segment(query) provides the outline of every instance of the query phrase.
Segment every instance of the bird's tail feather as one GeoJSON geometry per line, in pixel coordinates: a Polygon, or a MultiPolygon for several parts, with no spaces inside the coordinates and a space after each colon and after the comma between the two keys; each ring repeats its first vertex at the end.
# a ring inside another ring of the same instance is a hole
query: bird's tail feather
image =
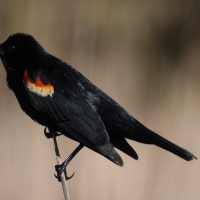
{"type": "Polygon", "coordinates": [[[170,152],[188,161],[195,159],[197,159],[194,155],[187,150],[173,143],[159,135],[149,130],[143,130],[137,135],[140,135],[142,139],[139,139],[136,141],[148,144],[153,144],[170,152]]]}
{"type": "Polygon", "coordinates": [[[154,133],[154,139],[155,137],[154,143],[155,145],[160,147],[168,151],[169,151],[174,154],[188,161],[195,159],[197,159],[194,155],[187,150],[173,143],[158,135],[154,133]]]}

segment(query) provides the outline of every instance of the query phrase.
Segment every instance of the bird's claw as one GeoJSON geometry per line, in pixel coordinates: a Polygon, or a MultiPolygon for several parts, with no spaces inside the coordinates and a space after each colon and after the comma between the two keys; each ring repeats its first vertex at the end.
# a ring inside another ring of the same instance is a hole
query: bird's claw
{"type": "MultiPolygon", "coordinates": [[[[44,132],[45,136],[49,139],[53,137],[52,136],[51,132],[47,131],[47,128],[49,127],[45,127],[44,132]]],[[[63,135],[56,132],[55,134],[55,138],[56,137],[61,135],[63,135]]]]}
{"type": "Polygon", "coordinates": [[[62,164],[60,165],[55,165],[55,169],[57,173],[57,176],[55,173],[54,176],[59,180],[57,181],[61,182],[61,175],[64,171],[65,179],[67,180],[71,179],[74,175],[76,173],[74,173],[70,176],[68,178],[67,173],[65,169],[62,164]]]}

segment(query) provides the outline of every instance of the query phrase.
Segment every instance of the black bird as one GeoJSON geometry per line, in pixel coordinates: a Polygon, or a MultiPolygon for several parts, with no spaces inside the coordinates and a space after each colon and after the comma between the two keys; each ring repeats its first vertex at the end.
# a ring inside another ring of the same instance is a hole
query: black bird
{"type": "Polygon", "coordinates": [[[80,143],[78,147],[68,160],[62,166],[57,168],[59,176],[74,155],[84,146],[104,156],[116,164],[122,167],[123,163],[121,158],[114,148],[115,147],[122,151],[131,157],[137,160],[138,156],[134,149],[127,143],[126,138],[142,143],[149,144],[153,144],[173,153],[178,156],[188,161],[196,158],[193,154],[160,136],[147,128],[139,122],[133,117],[123,108],[111,98],[87,79],[80,73],[65,62],[46,52],[42,46],[30,35],[20,33],[16,33],[8,38],[5,42],[0,45],[0,57],[7,73],[7,85],[14,93],[23,111],[35,121],[44,126],[49,127],[50,130],[57,131],[66,136],[80,143]]]}

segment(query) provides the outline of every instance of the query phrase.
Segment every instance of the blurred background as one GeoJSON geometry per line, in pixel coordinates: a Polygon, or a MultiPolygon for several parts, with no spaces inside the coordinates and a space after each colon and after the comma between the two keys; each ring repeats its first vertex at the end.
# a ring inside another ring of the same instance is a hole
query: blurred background
{"type": "MultiPolygon", "coordinates": [[[[177,144],[189,150],[200,159],[200,92],[199,88],[200,82],[200,0],[194,0],[161,1],[155,0],[144,1],[132,0],[116,1],[110,0],[78,0],[74,1],[32,0],[28,1],[18,0],[9,1],[0,0],[0,44],[11,34],[18,32],[28,33],[34,36],[48,52],[64,60],[82,73],[95,84],[113,98],[133,115],[137,119],[151,129],[177,144]]],[[[124,161],[124,167],[121,168],[99,155],[86,148],[81,151],[70,164],[68,168],[69,176],[75,171],[75,175],[68,183],[71,200],[120,200],[178,200],[200,199],[200,164],[198,160],[187,162],[155,146],[139,144],[133,141],[129,141],[139,155],[139,160],[135,161],[118,150],[124,161]]],[[[53,141],[45,137],[43,133],[43,127],[35,123],[22,112],[14,95],[7,87],[5,70],[0,63],[0,131],[0,199],[33,200],[63,200],[63,195],[61,185],[53,176],[56,162],[54,151],[53,141]]],[[[69,155],[78,144],[62,135],[58,140],[62,161],[69,155]]]]}

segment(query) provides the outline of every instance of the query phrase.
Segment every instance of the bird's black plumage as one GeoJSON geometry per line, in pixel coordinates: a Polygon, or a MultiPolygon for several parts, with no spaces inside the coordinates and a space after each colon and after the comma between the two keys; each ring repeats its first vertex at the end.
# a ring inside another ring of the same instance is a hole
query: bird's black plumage
{"type": "Polygon", "coordinates": [[[147,144],[153,144],[171,152],[184,159],[189,161],[196,157],[188,151],[174,144],[148,129],[140,123],[134,118],[124,109],[111,98],[94,85],[79,72],[66,63],[46,52],[43,48],[32,36],[18,33],[9,37],[5,42],[0,45],[0,56],[7,73],[7,83],[9,88],[13,90],[23,111],[35,121],[43,125],[51,128],[95,151],[106,157],[118,165],[122,166],[123,162],[121,158],[114,148],[115,147],[119,149],[134,159],[138,159],[137,154],[131,146],[127,143],[126,138],[147,144]]]}

